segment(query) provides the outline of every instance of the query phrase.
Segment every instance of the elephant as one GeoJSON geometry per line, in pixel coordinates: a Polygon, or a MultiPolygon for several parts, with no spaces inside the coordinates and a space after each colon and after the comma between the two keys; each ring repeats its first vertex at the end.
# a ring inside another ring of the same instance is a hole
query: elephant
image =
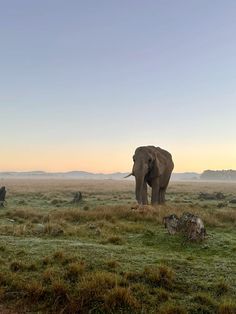
{"type": "Polygon", "coordinates": [[[136,149],[133,158],[134,163],[132,171],[127,177],[132,175],[135,177],[136,185],[135,191],[136,197],[138,204],[143,205],[148,204],[147,189],[147,184],[152,188],[151,201],[151,205],[162,204],[165,202],[165,195],[166,191],[171,175],[174,165],[171,154],[167,151],[159,147],[151,146],[141,146],[136,149]]]}

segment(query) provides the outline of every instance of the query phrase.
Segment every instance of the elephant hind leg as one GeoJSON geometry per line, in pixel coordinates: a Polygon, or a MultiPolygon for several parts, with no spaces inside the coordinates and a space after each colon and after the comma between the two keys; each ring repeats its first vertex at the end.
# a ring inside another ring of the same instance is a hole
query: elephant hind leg
{"type": "Polygon", "coordinates": [[[165,182],[165,186],[164,187],[160,189],[160,203],[163,203],[161,204],[165,203],[165,196],[166,192],[170,179],[170,174],[168,178],[165,182]]]}

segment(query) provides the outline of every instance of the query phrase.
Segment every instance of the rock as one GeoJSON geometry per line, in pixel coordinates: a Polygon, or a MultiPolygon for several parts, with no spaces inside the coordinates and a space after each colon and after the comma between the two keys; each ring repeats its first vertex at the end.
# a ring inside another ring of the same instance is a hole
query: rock
{"type": "Polygon", "coordinates": [[[169,233],[170,234],[172,235],[176,233],[177,231],[179,219],[175,214],[172,214],[172,215],[164,217],[163,220],[163,222],[169,233]]]}
{"type": "Polygon", "coordinates": [[[197,216],[191,213],[187,212],[183,213],[181,217],[179,218],[174,214],[167,216],[163,218],[163,222],[168,231],[169,234],[173,235],[177,233],[181,233],[189,240],[193,241],[202,240],[204,239],[206,235],[206,231],[202,219],[197,216]]]}
{"type": "Polygon", "coordinates": [[[197,240],[202,240],[204,239],[206,235],[206,231],[202,219],[197,216],[187,212],[188,213],[182,213],[184,214],[180,217],[178,225],[178,231],[181,232],[190,240],[196,241],[197,240]]]}

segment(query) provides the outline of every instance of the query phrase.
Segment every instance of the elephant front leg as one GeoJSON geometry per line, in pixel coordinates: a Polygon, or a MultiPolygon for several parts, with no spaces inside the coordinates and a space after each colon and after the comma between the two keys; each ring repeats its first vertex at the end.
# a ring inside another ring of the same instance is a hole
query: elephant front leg
{"type": "Polygon", "coordinates": [[[161,190],[160,188],[160,195],[159,200],[160,204],[164,204],[165,202],[165,200],[166,188],[162,188],[161,190]]]}
{"type": "Polygon", "coordinates": [[[152,183],[152,190],[151,203],[152,205],[156,205],[159,204],[160,200],[159,195],[160,197],[159,193],[160,195],[160,188],[159,181],[156,181],[152,183]]]}
{"type": "Polygon", "coordinates": [[[147,184],[145,181],[143,185],[142,198],[142,203],[143,205],[147,205],[148,204],[147,189],[147,184]]]}

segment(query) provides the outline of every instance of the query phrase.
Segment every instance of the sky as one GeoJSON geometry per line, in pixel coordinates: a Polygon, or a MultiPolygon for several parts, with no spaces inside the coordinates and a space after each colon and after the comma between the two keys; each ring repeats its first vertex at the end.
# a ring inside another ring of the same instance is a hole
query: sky
{"type": "Polygon", "coordinates": [[[171,152],[175,165],[175,172],[194,171],[200,172],[206,169],[236,169],[236,18],[236,0],[128,0],[124,1],[106,0],[93,1],[69,0],[0,0],[0,171],[21,171],[34,170],[59,171],[80,170],[106,173],[131,170],[133,153],[136,147],[146,145],[159,146],[171,152]]]}

